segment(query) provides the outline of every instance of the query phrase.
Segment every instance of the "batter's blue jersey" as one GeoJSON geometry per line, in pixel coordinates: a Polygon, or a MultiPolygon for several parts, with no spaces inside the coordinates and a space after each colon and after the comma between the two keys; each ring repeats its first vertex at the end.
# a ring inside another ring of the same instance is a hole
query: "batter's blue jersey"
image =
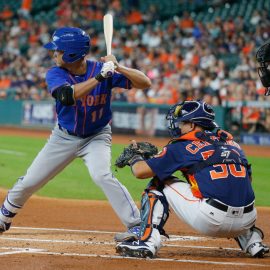
{"type": "MultiPolygon", "coordinates": [[[[194,195],[199,198],[212,198],[217,199],[228,205],[238,207],[248,205],[254,201],[254,193],[251,184],[249,173],[244,165],[236,164],[215,164],[207,167],[192,174],[187,177],[194,195]]],[[[185,173],[189,167],[199,162],[208,158],[214,153],[214,145],[207,142],[199,140],[195,135],[195,132],[191,132],[181,137],[179,140],[164,147],[162,152],[153,158],[146,161],[149,166],[160,180],[163,180],[170,176],[174,173],[179,170],[185,173]]],[[[243,152],[238,144],[232,140],[229,140],[225,142],[226,150],[225,154],[230,154],[230,150],[240,156],[243,160],[247,161],[243,152]]],[[[211,134],[215,140],[220,140],[213,133],[211,134]]]]}
{"type": "MultiPolygon", "coordinates": [[[[56,104],[56,111],[59,125],[72,133],[82,136],[90,135],[96,133],[109,123],[112,117],[111,104],[111,90],[115,87],[119,87],[129,89],[131,88],[131,83],[124,75],[115,72],[112,77],[107,79],[100,83],[86,96],[76,101],[76,104],[72,106],[64,106],[57,99],[56,104]]],[[[72,85],[83,82],[97,75],[101,70],[103,63],[99,62],[87,61],[87,70],[85,74],[79,76],[71,74],[68,70],[55,66],[48,70],[46,76],[46,80],[50,94],[55,90],[61,86],[68,85],[72,86],[72,85]]]]}

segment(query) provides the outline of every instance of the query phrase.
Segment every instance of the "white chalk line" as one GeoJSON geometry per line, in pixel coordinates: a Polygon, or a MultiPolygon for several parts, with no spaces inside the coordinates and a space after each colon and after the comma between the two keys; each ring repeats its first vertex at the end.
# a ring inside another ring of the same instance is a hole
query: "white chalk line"
{"type": "Polygon", "coordinates": [[[30,251],[28,250],[33,251],[44,251],[44,249],[38,249],[26,248],[12,247],[0,247],[0,249],[13,250],[30,251]]]}
{"type": "MultiPolygon", "coordinates": [[[[107,231],[89,230],[82,230],[74,229],[54,228],[50,228],[22,227],[15,226],[11,228],[10,231],[15,230],[25,230],[44,231],[54,231],[65,232],[84,233],[103,234],[115,234],[120,232],[111,231],[107,231]]],[[[190,236],[189,236],[170,235],[170,239],[165,240],[168,241],[201,241],[206,240],[211,238],[207,237],[209,238],[206,237],[190,236]]]]}
{"type": "Polygon", "coordinates": [[[0,252],[0,256],[11,255],[15,254],[30,253],[42,252],[46,250],[42,249],[38,249],[28,248],[6,247],[0,247],[0,251],[1,249],[12,250],[14,251],[0,252]]]}
{"type": "Polygon", "coordinates": [[[8,237],[0,237],[0,239],[8,240],[11,241],[15,241],[38,242],[43,243],[60,243],[77,244],[81,244],[98,245],[114,245],[116,244],[112,242],[100,241],[92,241],[74,240],[56,240],[46,239],[30,238],[26,238],[8,237]]]}
{"type": "MultiPolygon", "coordinates": [[[[45,251],[44,249],[40,249],[28,248],[27,249],[10,247],[2,247],[2,249],[9,249],[14,251],[0,253],[0,256],[16,254],[21,253],[42,254],[46,255],[67,256],[90,257],[104,258],[113,259],[123,259],[146,260],[139,258],[126,257],[114,255],[105,255],[89,254],[75,253],[53,252],[45,251]]],[[[269,267],[270,265],[266,264],[243,263],[231,262],[210,261],[200,260],[175,259],[163,258],[154,258],[148,260],[155,261],[163,261],[170,262],[189,263],[208,264],[221,265],[227,265],[246,266],[250,266],[269,267]]],[[[77,243],[100,245],[115,245],[115,242],[104,242],[86,241],[64,240],[36,239],[38,238],[20,238],[6,237],[2,236],[0,239],[3,239],[13,241],[21,241],[44,242],[51,242],[60,243],[58,242],[67,243],[77,243]]],[[[43,228],[21,227],[13,227],[13,229],[39,230],[52,231],[74,232],[101,233],[117,233],[115,232],[92,231],[88,230],[76,230],[52,228],[43,228]]],[[[163,246],[176,247],[186,248],[205,249],[220,249],[220,247],[196,246],[188,246],[173,244],[163,244],[163,246]]],[[[240,249],[228,248],[221,248],[227,250],[238,250],[240,249]]],[[[183,237],[188,237],[187,235],[183,237]]]]}
{"type": "Polygon", "coordinates": [[[21,253],[21,254],[25,253],[38,254],[48,255],[63,256],[67,256],[88,257],[100,258],[113,259],[120,259],[139,260],[160,261],[166,262],[183,263],[190,263],[203,264],[224,265],[246,266],[268,267],[270,265],[251,263],[243,263],[231,262],[209,261],[195,260],[179,259],[159,258],[147,259],[131,257],[126,257],[114,255],[104,255],[90,254],[74,253],[52,252],[39,250],[37,249],[30,249],[28,250],[27,249],[20,251],[8,252],[0,253],[0,257],[2,255],[9,255],[21,253]]]}
{"type": "MultiPolygon", "coordinates": [[[[57,240],[33,238],[26,238],[12,237],[8,237],[2,236],[0,239],[2,239],[10,241],[14,241],[31,242],[50,243],[59,243],[78,244],[97,245],[113,245],[117,244],[115,242],[103,241],[94,241],[74,240],[57,240]]],[[[220,249],[220,247],[210,246],[198,246],[186,245],[170,244],[162,243],[162,246],[167,247],[187,248],[200,249],[220,249]]],[[[222,248],[222,250],[229,250],[240,251],[240,249],[238,248],[222,248]]]]}
{"type": "Polygon", "coordinates": [[[2,252],[1,251],[0,256],[10,255],[17,254],[21,254],[25,252],[21,251],[11,251],[9,252],[2,252]]]}
{"type": "Polygon", "coordinates": [[[13,155],[20,156],[25,156],[26,154],[27,153],[15,151],[12,150],[0,149],[0,153],[13,155]]]}

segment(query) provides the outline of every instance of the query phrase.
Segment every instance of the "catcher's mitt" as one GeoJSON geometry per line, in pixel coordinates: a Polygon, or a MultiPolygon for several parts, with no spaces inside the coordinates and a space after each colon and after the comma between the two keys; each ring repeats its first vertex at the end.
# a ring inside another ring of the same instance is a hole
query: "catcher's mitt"
{"type": "Polygon", "coordinates": [[[116,167],[121,168],[125,167],[126,165],[130,165],[129,161],[130,162],[134,156],[138,155],[142,157],[144,159],[148,159],[152,157],[158,153],[158,150],[156,146],[148,142],[133,142],[125,148],[124,149],[123,151],[116,160],[115,165],[116,167]]]}

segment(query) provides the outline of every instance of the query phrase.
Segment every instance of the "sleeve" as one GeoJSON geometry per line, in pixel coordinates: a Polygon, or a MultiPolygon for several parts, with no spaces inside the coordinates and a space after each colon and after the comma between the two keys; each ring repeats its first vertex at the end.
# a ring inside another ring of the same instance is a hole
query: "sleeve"
{"type": "Polygon", "coordinates": [[[243,149],[240,148],[240,153],[241,157],[243,160],[243,162],[247,164],[247,167],[246,167],[248,175],[250,176],[248,177],[252,177],[252,168],[250,163],[249,165],[249,163],[243,150],[243,149]]]}
{"type": "Polygon", "coordinates": [[[185,156],[184,151],[180,151],[179,147],[173,147],[173,145],[166,145],[160,153],[153,158],[146,160],[146,162],[148,165],[156,175],[161,181],[172,175],[174,173],[181,168],[185,166],[185,156]]]}
{"type": "Polygon", "coordinates": [[[52,94],[54,90],[61,86],[66,85],[70,85],[69,80],[68,82],[67,77],[65,71],[60,69],[56,67],[49,69],[46,75],[46,82],[48,87],[48,91],[52,94]]]}
{"type": "Polygon", "coordinates": [[[126,89],[130,89],[132,88],[131,81],[128,79],[123,75],[119,73],[115,72],[112,79],[112,88],[117,87],[123,88],[126,89]]]}

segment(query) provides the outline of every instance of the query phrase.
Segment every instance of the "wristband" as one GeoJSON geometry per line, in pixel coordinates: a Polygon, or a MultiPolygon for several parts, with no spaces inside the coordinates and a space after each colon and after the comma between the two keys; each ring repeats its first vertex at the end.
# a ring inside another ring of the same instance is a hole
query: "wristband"
{"type": "Polygon", "coordinates": [[[136,155],[134,155],[128,162],[128,163],[130,166],[131,167],[136,163],[140,161],[143,161],[144,160],[142,156],[138,154],[136,155]]]}
{"type": "Polygon", "coordinates": [[[100,74],[102,73],[100,73],[96,75],[95,78],[97,81],[101,82],[105,80],[105,78],[100,74]]]}

